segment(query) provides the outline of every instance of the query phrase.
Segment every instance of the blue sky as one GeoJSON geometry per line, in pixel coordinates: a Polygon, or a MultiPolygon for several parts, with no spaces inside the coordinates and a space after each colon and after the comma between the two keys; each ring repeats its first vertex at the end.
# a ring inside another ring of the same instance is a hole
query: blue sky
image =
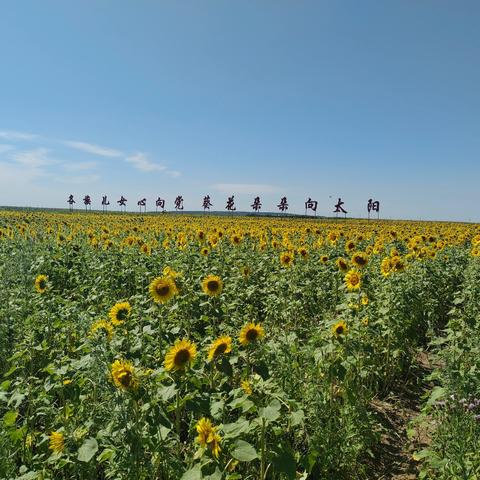
{"type": "Polygon", "coordinates": [[[138,198],[147,197],[150,208],[160,195],[171,209],[175,195],[183,194],[186,209],[200,209],[203,195],[210,194],[215,209],[224,210],[227,196],[235,194],[237,209],[248,209],[255,195],[261,195],[264,210],[274,210],[282,195],[289,199],[290,211],[301,213],[307,196],[319,201],[319,214],[330,214],[336,199],[341,196],[350,215],[365,216],[368,198],[380,199],[383,218],[454,219],[480,221],[480,28],[480,2],[443,0],[219,1],[127,1],[85,0],[81,2],[21,0],[2,4],[0,24],[0,205],[65,206],[69,192],[80,202],[84,194],[90,194],[97,208],[104,193],[113,204],[122,194],[128,198],[128,208],[135,211],[138,198]]]}

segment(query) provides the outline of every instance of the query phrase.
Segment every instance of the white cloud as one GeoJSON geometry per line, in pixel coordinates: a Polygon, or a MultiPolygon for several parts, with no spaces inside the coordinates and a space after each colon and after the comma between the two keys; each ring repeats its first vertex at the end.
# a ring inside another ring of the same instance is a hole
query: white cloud
{"type": "Polygon", "coordinates": [[[131,164],[137,169],[143,172],[164,171],[168,169],[165,166],[152,162],[149,160],[147,155],[143,153],[139,152],[131,156],[126,157],[126,161],[131,164]]]}
{"type": "Polygon", "coordinates": [[[278,186],[266,184],[247,184],[225,183],[218,183],[211,186],[216,190],[224,193],[249,194],[260,194],[277,193],[282,191],[282,188],[278,186]]]}
{"type": "Polygon", "coordinates": [[[166,170],[166,173],[171,176],[171,177],[176,178],[180,176],[181,176],[181,172],[174,170],[166,170]]]}
{"type": "Polygon", "coordinates": [[[95,173],[91,175],[77,176],[78,175],[72,176],[58,176],[52,177],[55,181],[68,184],[83,185],[94,183],[99,181],[101,177],[95,173]]]}
{"type": "Polygon", "coordinates": [[[0,138],[1,138],[9,140],[31,140],[39,138],[39,135],[24,132],[12,131],[0,131],[0,138]]]}
{"type": "Polygon", "coordinates": [[[70,171],[76,172],[77,171],[82,171],[95,169],[98,165],[97,162],[91,161],[87,161],[85,162],[81,162],[65,164],[62,165],[65,170],[70,171]]]}
{"type": "Polygon", "coordinates": [[[13,153],[9,156],[16,162],[28,168],[33,168],[33,169],[46,166],[51,165],[58,163],[57,161],[53,160],[48,157],[49,150],[42,148],[37,148],[37,149],[26,151],[21,151],[13,153]]]}
{"type": "Polygon", "coordinates": [[[76,141],[64,141],[63,143],[68,146],[75,149],[88,153],[105,157],[120,157],[124,155],[123,153],[117,150],[88,143],[84,142],[76,141]]]}

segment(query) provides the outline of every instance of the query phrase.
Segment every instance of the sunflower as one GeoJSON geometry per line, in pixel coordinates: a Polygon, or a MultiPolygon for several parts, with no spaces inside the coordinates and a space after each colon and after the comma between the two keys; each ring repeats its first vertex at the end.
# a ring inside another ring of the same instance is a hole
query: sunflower
{"type": "Polygon", "coordinates": [[[346,322],[342,320],[340,321],[339,321],[332,327],[332,331],[334,335],[338,337],[340,336],[348,333],[348,328],[346,322]]]}
{"type": "Polygon", "coordinates": [[[47,290],[47,286],[48,278],[46,275],[38,275],[35,280],[35,281],[34,285],[37,292],[42,294],[47,290]]]}
{"type": "Polygon", "coordinates": [[[292,253],[290,252],[284,252],[280,254],[280,262],[283,267],[290,267],[293,263],[294,257],[292,253]]]}
{"type": "Polygon", "coordinates": [[[208,351],[208,356],[207,358],[209,362],[223,354],[231,353],[231,348],[232,338],[229,336],[222,336],[213,342],[208,351]]]}
{"type": "Polygon", "coordinates": [[[345,245],[345,250],[348,254],[349,253],[355,248],[355,242],[353,240],[349,240],[345,245]]]}
{"type": "Polygon", "coordinates": [[[110,311],[108,315],[111,321],[111,325],[117,326],[123,323],[129,316],[131,312],[132,308],[128,302],[121,302],[123,303],[118,303],[113,306],[110,311]]]}
{"type": "Polygon", "coordinates": [[[113,324],[105,320],[96,320],[98,321],[94,322],[90,328],[90,333],[89,331],[90,336],[91,336],[95,335],[97,331],[101,330],[104,331],[109,341],[112,337],[113,333],[113,324]]]}
{"type": "Polygon", "coordinates": [[[339,270],[345,272],[348,270],[348,262],[343,257],[339,257],[336,261],[336,264],[339,270]]]}
{"type": "Polygon", "coordinates": [[[143,253],[147,255],[151,255],[151,251],[152,251],[151,247],[146,243],[145,242],[142,246],[141,244],[140,251],[143,253]]]}
{"type": "Polygon", "coordinates": [[[221,450],[220,445],[221,437],[216,431],[216,427],[212,424],[210,420],[203,417],[197,422],[196,426],[196,430],[198,434],[196,441],[204,448],[208,448],[211,450],[214,457],[217,459],[221,450]]]}
{"type": "Polygon", "coordinates": [[[200,251],[201,255],[206,256],[209,254],[209,249],[206,247],[202,247],[200,251]]]}
{"type": "Polygon", "coordinates": [[[165,303],[178,294],[178,290],[175,283],[174,279],[170,276],[165,276],[163,277],[158,277],[153,280],[152,281],[149,286],[150,295],[156,303],[165,303]]]}
{"type": "Polygon", "coordinates": [[[181,273],[174,270],[171,267],[167,266],[165,266],[162,272],[163,276],[171,277],[172,278],[176,278],[181,276],[181,273]]]}
{"type": "Polygon", "coordinates": [[[235,234],[233,234],[231,238],[231,242],[235,245],[239,245],[241,243],[242,239],[241,235],[235,234]]]}
{"type": "Polygon", "coordinates": [[[252,395],[253,391],[251,384],[247,379],[245,379],[241,381],[241,387],[243,391],[244,391],[246,395],[252,395]]]}
{"type": "Polygon", "coordinates": [[[223,289],[223,282],[219,276],[213,275],[209,275],[203,279],[201,285],[202,285],[202,289],[207,295],[212,296],[216,296],[220,295],[223,289]]]}
{"type": "Polygon", "coordinates": [[[360,273],[357,271],[352,269],[345,275],[344,280],[347,287],[347,289],[351,291],[360,289],[361,284],[361,280],[360,273]]]}
{"type": "Polygon", "coordinates": [[[240,332],[239,337],[240,344],[244,346],[253,343],[262,338],[265,334],[264,328],[259,324],[255,324],[254,322],[250,322],[243,327],[240,332]]]}
{"type": "Polygon", "coordinates": [[[352,256],[351,260],[353,265],[359,268],[362,268],[366,266],[368,262],[368,256],[366,253],[362,252],[355,252],[352,256]]]}
{"type": "Polygon", "coordinates": [[[361,304],[365,306],[367,306],[369,303],[369,299],[367,295],[363,295],[361,299],[361,304]]]}
{"type": "Polygon", "coordinates": [[[386,277],[390,275],[392,268],[391,260],[390,257],[386,257],[382,260],[381,265],[381,271],[382,275],[386,277]]]}
{"type": "Polygon", "coordinates": [[[246,278],[250,276],[251,272],[251,271],[250,267],[246,266],[244,266],[240,268],[242,275],[246,278]]]}
{"type": "Polygon", "coordinates": [[[53,451],[55,453],[62,453],[64,450],[64,436],[62,432],[54,431],[49,435],[49,449],[53,451]]]}
{"type": "Polygon", "coordinates": [[[320,261],[324,264],[326,264],[328,262],[329,258],[327,255],[323,255],[320,257],[320,261]]]}
{"type": "Polygon", "coordinates": [[[177,340],[174,345],[170,349],[165,356],[164,365],[167,371],[171,371],[184,370],[188,366],[192,364],[196,356],[197,352],[195,344],[185,339],[177,340]]]}
{"type": "Polygon", "coordinates": [[[307,259],[308,255],[308,250],[304,247],[302,247],[298,249],[298,252],[303,259],[307,259]]]}
{"type": "Polygon", "coordinates": [[[135,369],[133,365],[129,362],[125,360],[116,360],[111,366],[111,372],[112,378],[117,388],[121,389],[126,390],[134,389],[138,387],[138,381],[135,374],[135,369]]]}
{"type": "Polygon", "coordinates": [[[403,272],[405,269],[405,263],[401,258],[400,256],[396,256],[391,258],[390,262],[392,270],[396,272],[403,272]]]}

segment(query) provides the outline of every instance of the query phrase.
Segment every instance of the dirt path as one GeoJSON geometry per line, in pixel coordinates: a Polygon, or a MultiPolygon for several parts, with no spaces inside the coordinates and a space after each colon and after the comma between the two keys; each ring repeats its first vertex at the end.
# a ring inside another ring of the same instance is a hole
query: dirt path
{"type": "Polygon", "coordinates": [[[418,355],[416,364],[411,370],[403,383],[395,385],[386,397],[372,400],[372,409],[378,418],[381,440],[374,452],[372,480],[412,480],[418,478],[418,467],[412,456],[414,452],[428,445],[430,440],[429,430],[411,423],[419,414],[423,401],[422,397],[434,386],[426,380],[432,370],[433,366],[427,353],[422,352],[418,355]]]}

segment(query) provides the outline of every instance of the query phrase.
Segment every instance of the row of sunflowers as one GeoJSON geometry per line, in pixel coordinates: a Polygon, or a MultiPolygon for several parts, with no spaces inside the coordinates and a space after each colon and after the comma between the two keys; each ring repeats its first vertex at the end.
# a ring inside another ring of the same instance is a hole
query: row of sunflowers
{"type": "Polygon", "coordinates": [[[246,479],[371,478],[381,426],[371,401],[389,390],[408,372],[420,349],[441,336],[459,292],[475,281],[466,273],[480,262],[480,226],[470,224],[201,216],[55,213],[1,211],[0,216],[0,415],[0,478],[45,479],[246,479]]]}

